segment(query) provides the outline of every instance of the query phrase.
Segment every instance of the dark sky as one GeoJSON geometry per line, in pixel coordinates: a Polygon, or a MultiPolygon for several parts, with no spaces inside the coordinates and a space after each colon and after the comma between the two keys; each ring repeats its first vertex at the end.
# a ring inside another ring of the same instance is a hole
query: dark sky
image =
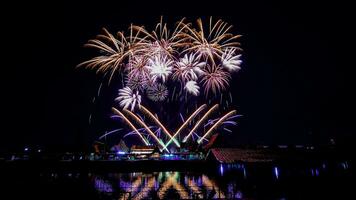
{"type": "Polygon", "coordinates": [[[300,1],[284,3],[273,1],[219,1],[209,3],[193,1],[153,1],[142,3],[135,1],[114,1],[110,2],[98,1],[94,3],[46,3],[30,4],[14,3],[10,6],[3,7],[8,13],[2,12],[1,20],[3,57],[1,64],[1,131],[0,150],[15,150],[27,145],[37,145],[53,148],[59,147],[71,149],[75,148],[80,149],[90,145],[93,138],[99,134],[95,128],[88,126],[88,115],[94,109],[91,100],[96,93],[100,77],[89,71],[75,69],[76,65],[91,56],[88,50],[82,47],[84,43],[99,33],[103,26],[114,32],[126,29],[131,22],[148,26],[154,25],[162,14],[168,22],[174,22],[184,17],[194,21],[197,17],[213,16],[222,19],[234,25],[233,32],[242,34],[243,68],[231,83],[236,106],[244,117],[239,120],[240,125],[229,138],[230,143],[237,144],[249,143],[268,144],[300,144],[315,141],[324,141],[331,137],[335,137],[341,140],[352,138],[355,132],[355,90],[353,53],[352,36],[351,30],[355,24],[352,18],[351,7],[338,1],[337,5],[329,3],[311,3],[300,1]]]}

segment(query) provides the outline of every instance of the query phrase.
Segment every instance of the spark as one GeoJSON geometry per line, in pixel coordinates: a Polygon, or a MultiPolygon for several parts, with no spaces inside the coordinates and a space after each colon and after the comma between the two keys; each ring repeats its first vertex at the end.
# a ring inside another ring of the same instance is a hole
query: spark
{"type": "MultiPolygon", "coordinates": [[[[136,133],[135,131],[131,131],[127,133],[122,137],[128,137],[126,136],[132,135],[136,133]]],[[[139,128],[141,129],[136,129],[141,132],[141,130],[143,134],[149,136],[149,134],[145,134],[146,130],[145,128],[139,128]]],[[[150,130],[152,128],[155,128],[155,126],[149,126],[150,130]]]]}
{"type": "MultiPolygon", "coordinates": [[[[172,137],[172,136],[169,132],[159,120],[159,119],[152,114],[148,109],[143,106],[141,106],[140,109],[141,110],[155,121],[164,132],[165,134],[169,136],[169,138],[173,140],[177,147],[180,147],[180,145],[178,141],[172,137]]],[[[166,148],[166,145],[165,146],[166,148]]]]}
{"type": "Polygon", "coordinates": [[[156,84],[151,87],[148,88],[147,93],[147,97],[153,101],[163,101],[167,98],[168,94],[168,92],[167,87],[162,84],[156,84]]]}
{"type": "Polygon", "coordinates": [[[191,114],[187,119],[179,128],[175,133],[171,139],[166,143],[166,146],[168,146],[172,141],[181,131],[182,130],[186,127],[191,120],[195,118],[195,116],[196,116],[203,110],[208,106],[205,104],[202,105],[191,114]]]}
{"type": "Polygon", "coordinates": [[[173,32],[170,32],[168,28],[166,23],[163,22],[163,17],[161,17],[160,22],[156,26],[154,31],[150,32],[141,27],[135,26],[133,28],[138,30],[138,32],[142,32],[143,34],[148,40],[143,41],[143,46],[145,46],[144,53],[150,56],[158,55],[162,55],[170,57],[173,57],[173,54],[176,53],[177,49],[186,45],[185,41],[187,38],[180,33],[188,26],[184,22],[184,18],[177,23],[175,27],[173,32]]]}
{"type": "MultiPolygon", "coordinates": [[[[193,132],[192,136],[194,142],[195,140],[193,136],[195,135],[197,138],[198,139],[200,139],[202,137],[200,136],[195,132],[193,132]]],[[[203,139],[204,141],[208,141],[208,139],[204,138],[203,139]]]]}
{"type": "Polygon", "coordinates": [[[148,84],[148,79],[147,79],[142,76],[134,76],[130,77],[127,77],[126,80],[126,86],[134,90],[137,90],[143,92],[146,88],[148,84]]]}
{"type": "Polygon", "coordinates": [[[198,141],[199,145],[202,141],[205,137],[206,137],[216,128],[227,118],[236,113],[236,110],[234,110],[229,112],[223,116],[208,130],[198,141]]]}
{"type": "Polygon", "coordinates": [[[203,84],[204,88],[204,92],[206,96],[208,95],[210,91],[214,94],[215,94],[220,91],[225,90],[228,85],[230,75],[228,72],[224,71],[222,67],[220,66],[212,66],[208,65],[204,70],[204,74],[202,79],[201,81],[203,84]]]}
{"type": "Polygon", "coordinates": [[[117,129],[116,129],[112,131],[108,132],[103,135],[99,137],[99,140],[111,134],[119,131],[123,129],[121,128],[117,129]]]}
{"type": "Polygon", "coordinates": [[[184,83],[190,80],[197,80],[203,73],[202,69],[206,64],[205,62],[201,62],[199,58],[193,54],[185,54],[183,58],[180,59],[180,61],[175,63],[173,70],[174,71],[172,75],[173,80],[178,80],[184,83]]]}
{"type": "Polygon", "coordinates": [[[229,47],[233,47],[238,48],[240,45],[240,43],[235,41],[237,39],[241,37],[241,35],[234,35],[228,32],[232,28],[231,24],[230,26],[225,22],[218,20],[214,25],[213,22],[212,17],[210,18],[209,28],[207,32],[204,28],[201,18],[200,17],[197,21],[198,28],[194,28],[189,26],[186,26],[187,33],[183,33],[185,37],[189,38],[190,42],[188,48],[183,51],[190,51],[197,52],[201,56],[207,58],[215,64],[214,57],[221,57],[224,49],[229,47]]]}
{"type": "Polygon", "coordinates": [[[120,111],[113,107],[112,110],[115,114],[119,115],[130,127],[133,130],[137,133],[145,144],[146,145],[150,145],[150,144],[144,137],[137,129],[130,121],[130,120],[127,119],[124,114],[120,112],[120,111]]]}
{"type": "Polygon", "coordinates": [[[99,97],[101,92],[102,86],[103,85],[102,82],[101,82],[98,88],[97,95],[97,97],[99,97]]]}
{"type": "Polygon", "coordinates": [[[183,123],[185,121],[184,118],[181,113],[179,115],[183,123]]]}
{"type": "MultiPolygon", "coordinates": [[[[226,121],[225,121],[221,124],[236,125],[237,125],[237,122],[233,121],[233,119],[239,117],[243,115],[233,115],[233,116],[226,119],[226,121]]],[[[208,124],[207,122],[204,126],[204,128],[208,126],[213,124],[214,123],[218,120],[219,120],[219,118],[215,118],[217,119],[208,120],[208,124]]]]}
{"type": "Polygon", "coordinates": [[[168,56],[162,56],[158,55],[151,58],[149,58],[147,68],[149,71],[153,81],[156,82],[158,78],[159,79],[163,81],[161,82],[165,82],[168,77],[172,72],[172,67],[173,61],[168,58],[166,57],[168,56]]]}
{"type": "Polygon", "coordinates": [[[131,88],[127,87],[122,88],[124,89],[119,89],[119,93],[117,98],[114,100],[119,101],[120,106],[124,108],[125,109],[131,106],[130,108],[132,111],[135,107],[137,103],[138,106],[140,106],[141,102],[141,95],[139,95],[138,91],[134,92],[133,92],[131,88]]]}
{"type": "Polygon", "coordinates": [[[188,141],[186,140],[189,139],[190,136],[200,125],[212,112],[218,108],[218,104],[216,104],[208,110],[203,116],[196,124],[191,130],[187,136],[183,139],[183,143],[184,142],[188,141]]]}
{"type": "Polygon", "coordinates": [[[230,71],[237,71],[241,69],[240,66],[242,62],[240,59],[241,55],[242,54],[235,55],[235,48],[230,48],[225,50],[223,55],[222,56],[222,66],[226,68],[230,71]]]}
{"type": "Polygon", "coordinates": [[[185,86],[184,88],[190,93],[194,95],[194,96],[198,96],[199,94],[199,89],[200,89],[196,82],[197,81],[188,81],[185,86]]]}
{"type": "Polygon", "coordinates": [[[232,130],[225,128],[223,129],[231,133],[232,131],[232,130]]]}
{"type": "Polygon", "coordinates": [[[127,57],[134,54],[142,49],[143,46],[137,45],[146,39],[144,38],[137,37],[141,31],[139,30],[135,36],[131,34],[133,30],[131,25],[131,33],[129,37],[125,37],[124,32],[118,32],[117,37],[114,37],[107,29],[103,28],[103,34],[99,34],[96,39],[89,40],[85,47],[91,47],[99,50],[102,54],[91,59],[83,62],[78,65],[78,67],[84,66],[90,69],[96,69],[97,73],[103,72],[101,73],[111,72],[110,74],[109,82],[110,82],[115,72],[123,68],[123,63],[127,57]]]}
{"type": "Polygon", "coordinates": [[[126,109],[122,110],[126,113],[127,113],[133,118],[141,125],[147,130],[147,131],[157,142],[159,144],[163,147],[163,150],[166,150],[168,153],[169,151],[165,146],[157,137],[144,122],[138,117],[133,113],[130,111],[126,109]]]}
{"type": "MultiPolygon", "coordinates": [[[[146,85],[151,85],[152,83],[150,73],[146,66],[148,61],[147,62],[147,57],[140,55],[134,55],[136,56],[132,56],[129,60],[127,70],[127,82],[131,82],[133,81],[140,82],[142,86],[140,87],[144,90],[146,85]]],[[[134,89],[136,88],[130,87],[134,89]]]]}
{"type": "Polygon", "coordinates": [[[127,54],[125,54],[124,49],[124,43],[121,42],[120,39],[121,38],[117,39],[104,28],[103,31],[104,33],[97,36],[97,39],[93,39],[88,41],[88,43],[84,46],[88,47],[92,47],[97,49],[101,51],[105,55],[98,56],[91,59],[80,64],[79,63],[79,67],[84,65],[88,68],[94,69],[98,67],[97,72],[104,72],[110,69],[115,69],[115,70],[122,66],[121,63],[127,54]]]}
{"type": "MultiPolygon", "coordinates": [[[[127,133],[123,136],[124,138],[130,135],[136,134],[136,132],[135,131],[131,131],[127,133]]],[[[141,129],[136,129],[141,132],[142,131],[145,131],[145,128],[139,128],[141,129]]],[[[143,133],[144,132],[142,132],[142,133],[143,133]]]]}

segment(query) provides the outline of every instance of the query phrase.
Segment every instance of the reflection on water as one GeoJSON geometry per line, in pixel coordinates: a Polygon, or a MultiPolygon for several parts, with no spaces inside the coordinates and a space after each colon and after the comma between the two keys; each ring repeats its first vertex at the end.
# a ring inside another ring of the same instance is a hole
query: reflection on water
{"type": "Polygon", "coordinates": [[[335,162],[325,162],[298,164],[287,163],[283,164],[271,163],[267,164],[255,163],[219,164],[214,168],[207,170],[202,166],[198,170],[178,171],[142,172],[121,173],[119,168],[116,172],[91,171],[81,170],[72,171],[67,169],[59,170],[40,171],[39,174],[17,171],[0,176],[6,187],[1,189],[11,195],[13,199],[44,199],[80,199],[116,200],[122,199],[246,199],[344,199],[353,192],[352,184],[347,183],[353,180],[353,166],[351,161],[335,162]]]}
{"type": "Polygon", "coordinates": [[[119,173],[109,174],[105,177],[101,176],[94,176],[93,180],[95,188],[99,192],[107,193],[109,195],[117,194],[118,199],[137,199],[153,198],[164,199],[168,198],[175,199],[204,199],[208,198],[213,199],[222,198],[226,198],[226,193],[229,193],[229,197],[235,196],[240,198],[242,195],[240,191],[236,191],[232,184],[227,185],[227,188],[221,189],[214,180],[214,179],[204,174],[185,173],[179,172],[156,172],[152,173],[119,173]]]}
{"type": "Polygon", "coordinates": [[[289,199],[286,197],[295,196],[299,189],[301,193],[306,190],[301,183],[306,187],[310,184],[316,184],[313,189],[316,193],[323,189],[323,181],[332,181],[335,176],[341,176],[346,173],[350,166],[348,162],[343,162],[333,165],[328,165],[324,163],[306,167],[307,166],[282,166],[272,165],[260,167],[248,166],[245,164],[219,164],[215,173],[181,172],[174,171],[146,173],[142,172],[98,174],[91,177],[92,184],[97,192],[113,199],[214,199],[262,199],[269,197],[273,199],[289,199]]]}

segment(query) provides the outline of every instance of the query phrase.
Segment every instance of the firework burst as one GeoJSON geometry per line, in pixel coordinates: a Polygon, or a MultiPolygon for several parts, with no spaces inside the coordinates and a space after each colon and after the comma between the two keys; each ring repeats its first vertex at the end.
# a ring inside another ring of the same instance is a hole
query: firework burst
{"type": "Polygon", "coordinates": [[[127,87],[122,88],[124,89],[119,89],[119,93],[117,98],[114,100],[119,101],[119,105],[125,109],[129,107],[130,105],[130,109],[133,111],[136,105],[140,106],[141,102],[141,95],[139,95],[138,91],[134,92],[131,88],[127,87]]]}
{"type": "Polygon", "coordinates": [[[185,41],[188,39],[181,33],[188,25],[184,24],[184,18],[176,24],[173,32],[171,33],[168,28],[166,23],[163,22],[163,17],[161,17],[160,22],[156,26],[154,31],[150,32],[141,28],[143,27],[134,26],[134,30],[135,29],[143,34],[143,38],[149,39],[143,42],[144,50],[143,50],[145,54],[151,56],[160,55],[167,56],[171,58],[175,56],[173,55],[178,52],[177,49],[181,47],[186,45],[185,41]]]}
{"type": "Polygon", "coordinates": [[[149,71],[146,66],[148,61],[147,57],[139,55],[135,55],[137,56],[132,56],[129,60],[128,64],[127,65],[127,72],[129,79],[136,77],[142,77],[146,79],[150,79],[150,76],[149,71]]]}
{"type": "Polygon", "coordinates": [[[163,101],[167,98],[168,94],[168,92],[167,87],[162,84],[156,84],[151,87],[148,88],[147,93],[148,98],[153,101],[163,101]]]}
{"type": "Polygon", "coordinates": [[[142,76],[135,76],[131,77],[127,77],[125,81],[125,85],[130,88],[134,90],[139,90],[137,91],[143,92],[148,86],[149,85],[149,81],[146,77],[142,76]]]}
{"type": "Polygon", "coordinates": [[[104,28],[103,30],[103,34],[98,35],[96,39],[89,40],[87,44],[84,46],[88,47],[92,47],[100,50],[101,51],[103,55],[95,57],[91,59],[80,64],[79,66],[84,65],[89,68],[98,68],[97,70],[98,72],[102,71],[104,72],[109,69],[116,69],[120,66],[121,62],[127,54],[125,54],[124,46],[126,46],[120,41],[121,40],[116,38],[111,34],[104,28]]]}
{"type": "Polygon", "coordinates": [[[236,48],[231,48],[230,49],[226,49],[223,55],[222,56],[222,66],[226,68],[230,71],[236,71],[240,70],[240,66],[242,62],[240,59],[241,55],[242,54],[235,55],[236,48]]]}
{"type": "Polygon", "coordinates": [[[97,49],[101,52],[102,55],[93,58],[87,61],[80,63],[78,67],[82,66],[86,66],[87,68],[94,69],[98,72],[106,73],[111,72],[110,79],[111,80],[115,72],[125,66],[123,63],[125,59],[134,54],[141,51],[143,47],[139,45],[146,38],[140,38],[138,37],[140,30],[134,37],[132,34],[133,30],[131,25],[131,33],[129,37],[125,37],[123,32],[118,32],[116,38],[103,27],[103,34],[99,34],[96,39],[89,40],[85,46],[97,49]]]}
{"type": "Polygon", "coordinates": [[[194,96],[198,96],[199,94],[199,88],[200,90],[199,86],[198,86],[196,81],[188,81],[185,86],[184,88],[188,91],[186,92],[188,92],[194,95],[194,96]]]}
{"type": "MultiPolygon", "coordinates": [[[[203,116],[197,115],[209,104],[215,104],[216,98],[209,98],[211,93],[215,96],[219,95],[221,104],[225,92],[228,88],[232,73],[239,71],[242,63],[240,44],[237,40],[240,36],[231,33],[232,26],[221,20],[213,22],[212,17],[206,26],[200,18],[196,24],[188,23],[184,18],[176,23],[171,30],[162,18],[152,31],[146,30],[143,26],[131,25],[127,32],[119,32],[114,35],[103,29],[103,33],[98,35],[95,39],[89,40],[85,46],[99,50],[100,55],[78,65],[103,73],[110,75],[109,82],[114,78],[120,80],[121,85],[116,100],[123,111],[112,110],[129,125],[132,133],[136,133],[146,145],[152,142],[158,143],[162,149],[168,151],[167,146],[173,141],[179,148],[179,141],[176,139],[192,122],[184,122],[177,132],[173,134],[159,121],[158,116],[165,113],[152,113],[143,105],[155,102],[165,106],[172,102],[179,107],[178,113],[189,113],[191,108],[196,109],[202,100],[207,100],[207,104],[198,108],[187,120],[188,121],[197,116],[197,121],[186,136],[183,141],[191,137],[198,137],[199,143],[205,142],[211,133],[228,119],[234,112],[229,112],[224,116],[217,118],[206,125],[212,127],[204,134],[200,134],[200,125],[210,118],[214,111],[218,109],[218,104],[211,107],[203,116]],[[149,115],[153,120],[166,135],[169,140],[165,142],[158,132],[152,132],[138,112],[142,112],[149,115]],[[142,129],[136,129],[135,124],[139,124],[144,127],[143,133],[148,133],[147,140],[145,135],[140,133],[142,129]],[[188,98],[193,95],[197,98],[188,98]],[[136,121],[133,125],[130,120],[136,121]],[[152,137],[156,140],[151,141],[152,137]]],[[[176,108],[166,109],[162,107],[159,112],[170,112],[176,108]]],[[[219,113],[224,110],[226,106],[221,106],[219,113]]]]}
{"type": "Polygon", "coordinates": [[[197,21],[198,28],[196,29],[189,26],[184,26],[187,31],[186,33],[182,33],[184,37],[189,38],[190,42],[188,44],[189,47],[183,51],[190,51],[198,53],[198,55],[204,58],[209,58],[211,62],[215,65],[215,59],[216,57],[220,58],[223,53],[224,49],[232,47],[240,49],[240,43],[235,41],[242,35],[233,35],[228,31],[233,27],[227,23],[220,20],[214,23],[212,17],[210,17],[210,21],[208,30],[204,28],[202,20],[199,18],[197,21]]]}
{"type": "Polygon", "coordinates": [[[201,81],[203,84],[204,88],[204,92],[206,96],[211,92],[214,94],[223,90],[225,90],[228,85],[230,77],[231,77],[229,73],[223,70],[224,69],[220,66],[216,66],[212,65],[213,66],[208,65],[204,71],[204,73],[203,77],[201,81]]]}
{"type": "Polygon", "coordinates": [[[194,81],[198,79],[203,73],[202,68],[206,65],[205,62],[201,62],[198,57],[197,57],[193,54],[187,55],[189,54],[185,54],[183,58],[181,58],[179,62],[176,62],[175,67],[174,65],[172,77],[174,80],[178,80],[183,83],[186,83],[187,81],[194,80],[194,81]]]}
{"type": "Polygon", "coordinates": [[[148,69],[153,81],[156,82],[158,78],[159,79],[163,82],[165,82],[168,77],[172,72],[172,67],[173,61],[168,58],[166,57],[168,56],[161,56],[157,55],[152,58],[149,58],[147,68],[148,69]]]}

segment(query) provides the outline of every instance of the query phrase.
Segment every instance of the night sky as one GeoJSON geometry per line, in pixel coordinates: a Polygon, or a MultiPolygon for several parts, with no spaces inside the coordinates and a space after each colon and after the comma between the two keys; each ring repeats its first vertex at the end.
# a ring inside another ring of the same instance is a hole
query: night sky
{"type": "MultiPolygon", "coordinates": [[[[242,69],[234,78],[231,85],[235,106],[244,117],[239,120],[239,127],[235,129],[233,134],[226,134],[230,145],[245,144],[291,144],[326,143],[332,136],[338,142],[354,140],[355,130],[355,90],[353,52],[351,28],[355,25],[351,15],[351,6],[342,5],[310,3],[299,1],[288,3],[248,1],[250,3],[235,1],[218,1],[211,3],[184,1],[173,1],[171,6],[166,2],[153,1],[144,3],[133,1],[110,3],[102,1],[90,3],[84,1],[80,3],[42,4],[16,4],[2,8],[10,12],[1,14],[2,39],[1,86],[1,128],[0,151],[21,149],[26,145],[38,145],[46,148],[76,150],[86,149],[101,132],[105,124],[98,118],[95,126],[88,126],[88,114],[97,108],[91,103],[100,82],[100,76],[89,70],[75,69],[76,65],[93,55],[91,51],[83,47],[87,40],[95,37],[104,26],[111,32],[126,30],[130,22],[152,28],[162,14],[168,22],[172,23],[186,16],[191,21],[199,17],[210,17],[221,18],[234,26],[233,33],[242,34],[243,62],[242,69]]],[[[96,110],[96,114],[108,115],[108,110],[96,110]]],[[[110,104],[111,100],[101,100],[101,104],[110,104]]]]}

